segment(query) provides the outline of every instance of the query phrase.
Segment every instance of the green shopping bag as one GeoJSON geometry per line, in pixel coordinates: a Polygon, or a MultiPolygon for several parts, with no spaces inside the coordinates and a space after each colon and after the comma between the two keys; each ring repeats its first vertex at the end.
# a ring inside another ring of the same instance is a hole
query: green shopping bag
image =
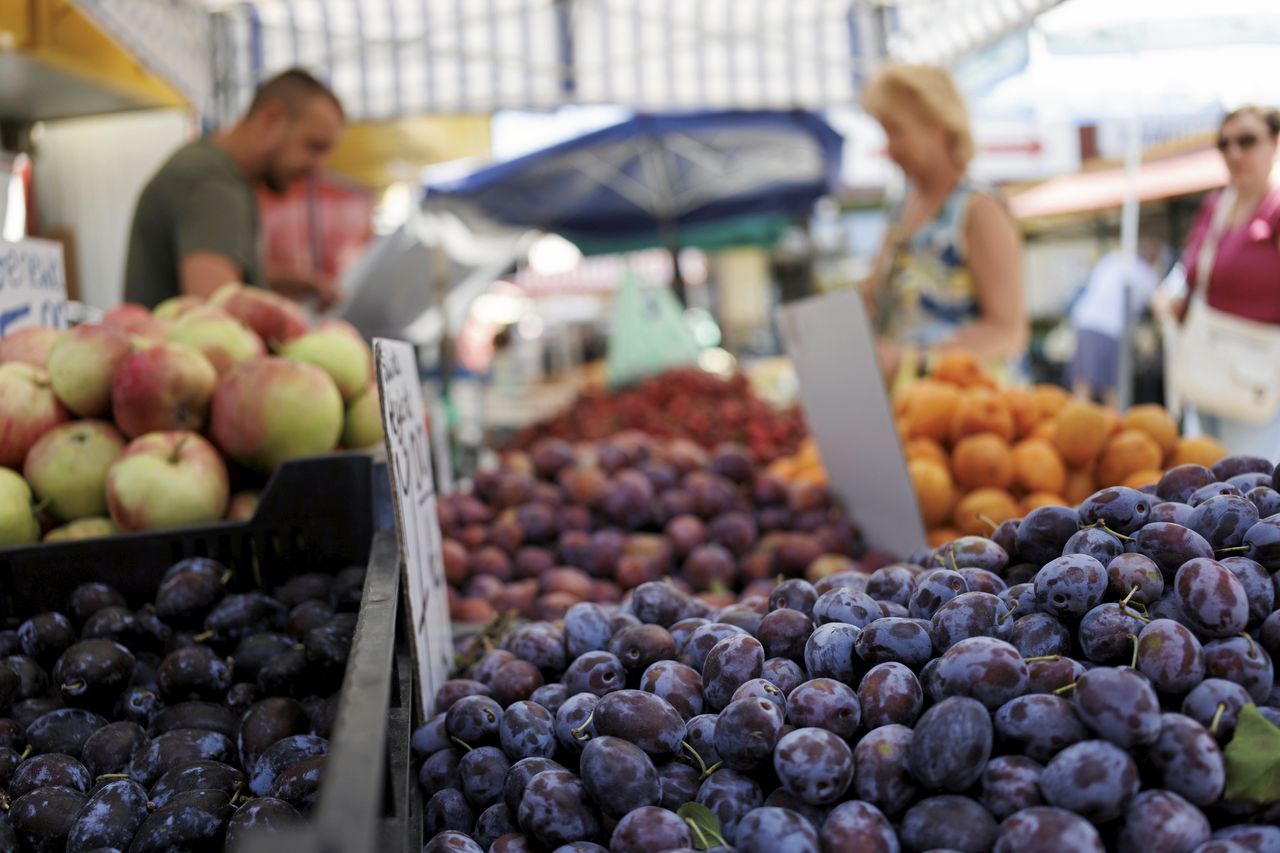
{"type": "Polygon", "coordinates": [[[612,390],[675,367],[696,364],[700,348],[683,316],[683,308],[669,288],[641,287],[639,280],[628,266],[615,295],[613,327],[607,357],[607,383],[612,390]]]}

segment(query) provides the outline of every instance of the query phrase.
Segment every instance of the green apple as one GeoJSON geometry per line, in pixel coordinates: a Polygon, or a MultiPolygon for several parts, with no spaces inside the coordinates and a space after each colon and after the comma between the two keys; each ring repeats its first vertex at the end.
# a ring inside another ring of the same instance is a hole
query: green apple
{"type": "Polygon", "coordinates": [[[216,449],[197,433],[183,431],[165,431],[147,434],[130,443],[107,472],[107,501],[112,521],[123,531],[139,531],[204,524],[223,519],[229,496],[228,472],[216,449]]]}
{"type": "Polygon", "coordinates": [[[10,546],[32,543],[39,540],[40,527],[32,506],[32,492],[28,485],[17,472],[6,468],[0,468],[0,546],[10,546]]]}
{"type": "Polygon", "coordinates": [[[337,386],[345,403],[350,403],[365,390],[373,376],[373,357],[370,347],[349,324],[333,321],[283,345],[279,354],[290,359],[316,365],[329,374],[337,386]]]}
{"type": "Polygon", "coordinates": [[[269,356],[242,363],[221,380],[213,397],[209,436],[230,459],[257,470],[270,471],[287,459],[329,452],[336,447],[343,430],[344,411],[341,395],[329,374],[314,365],[282,358],[269,356]]]}
{"type": "Polygon", "coordinates": [[[97,417],[105,414],[110,410],[112,382],[115,372],[131,351],[129,336],[115,328],[98,324],[84,324],[67,331],[55,342],[49,354],[48,369],[51,384],[60,401],[72,412],[81,417],[97,417]]]}
{"type": "Polygon", "coordinates": [[[384,431],[381,417],[380,400],[376,383],[370,383],[365,391],[355,398],[347,407],[341,446],[350,449],[363,449],[383,444],[384,438],[384,431]]]}
{"type": "Polygon", "coordinates": [[[41,435],[58,424],[68,420],[68,412],[58,400],[50,384],[48,374],[44,369],[22,362],[15,361],[0,364],[0,466],[21,470],[27,453],[41,435]]]}
{"type": "Polygon", "coordinates": [[[167,336],[169,341],[187,345],[201,352],[215,368],[219,376],[225,375],[235,365],[266,353],[265,345],[257,334],[226,312],[213,306],[206,305],[190,308],[178,318],[167,336]]]}
{"type": "Polygon", "coordinates": [[[42,541],[47,542],[71,541],[98,538],[113,535],[119,532],[109,518],[97,517],[79,519],[49,531],[44,537],[42,541]]]}
{"type": "Polygon", "coordinates": [[[83,420],[63,424],[44,434],[31,448],[24,465],[24,475],[36,495],[50,515],[61,521],[70,521],[82,518],[105,515],[107,511],[105,488],[107,471],[126,446],[124,439],[112,425],[103,421],[83,420]]]}

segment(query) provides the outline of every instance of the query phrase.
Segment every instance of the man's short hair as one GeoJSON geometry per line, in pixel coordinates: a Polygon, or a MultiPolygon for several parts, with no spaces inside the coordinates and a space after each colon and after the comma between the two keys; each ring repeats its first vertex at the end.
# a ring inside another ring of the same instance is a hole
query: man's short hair
{"type": "Polygon", "coordinates": [[[329,100],[345,119],[345,114],[341,103],[331,89],[310,73],[300,68],[291,68],[274,76],[259,86],[249,107],[247,115],[252,116],[271,103],[279,102],[284,105],[288,114],[292,117],[298,116],[310,100],[316,97],[323,97],[329,100]]]}

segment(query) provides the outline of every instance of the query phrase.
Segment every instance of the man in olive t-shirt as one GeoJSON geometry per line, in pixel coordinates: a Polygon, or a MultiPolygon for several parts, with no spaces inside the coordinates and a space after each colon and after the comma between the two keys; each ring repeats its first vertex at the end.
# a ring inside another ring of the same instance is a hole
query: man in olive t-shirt
{"type": "Polygon", "coordinates": [[[261,86],[245,116],[229,130],[181,147],[154,175],[139,197],[131,228],[125,278],[125,300],[152,307],[170,297],[187,294],[207,297],[226,282],[238,281],[270,288],[294,299],[315,299],[323,309],[337,301],[333,283],[310,275],[267,270],[263,262],[255,186],[260,184],[280,194],[297,180],[317,172],[338,140],[344,121],[341,105],[331,91],[308,73],[294,69],[276,76],[261,86]]]}

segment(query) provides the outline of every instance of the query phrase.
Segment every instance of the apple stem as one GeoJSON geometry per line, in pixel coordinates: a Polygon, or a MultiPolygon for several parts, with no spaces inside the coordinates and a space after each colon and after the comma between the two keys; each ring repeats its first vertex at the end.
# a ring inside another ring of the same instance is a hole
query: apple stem
{"type": "Polygon", "coordinates": [[[196,635],[192,639],[198,643],[203,643],[214,637],[216,633],[215,631],[209,630],[196,635]]]}
{"type": "Polygon", "coordinates": [[[74,680],[59,685],[61,690],[64,692],[73,692],[82,690],[86,685],[83,680],[74,680]]]}
{"type": "Polygon", "coordinates": [[[706,769],[706,776],[709,776],[719,769],[723,766],[723,760],[713,765],[706,769]]]}
{"type": "Polygon", "coordinates": [[[472,747],[464,741],[459,738],[455,737],[451,737],[450,739],[457,744],[462,747],[468,752],[472,751],[472,747]]]}
{"type": "Polygon", "coordinates": [[[104,780],[125,779],[130,778],[128,774],[122,773],[111,773],[109,774],[101,774],[95,778],[95,784],[104,780]]]}
{"type": "Polygon", "coordinates": [[[1053,695],[1059,695],[1067,693],[1075,689],[1077,685],[1077,682],[1073,682],[1058,688],[1053,691],[1053,695]]]}
{"type": "Polygon", "coordinates": [[[977,513],[975,516],[978,520],[991,527],[993,533],[1000,526],[987,515],[983,513],[977,513]]]}
{"type": "Polygon", "coordinates": [[[1254,661],[1257,657],[1256,652],[1256,647],[1252,636],[1246,632],[1240,632],[1239,636],[1244,637],[1248,642],[1250,650],[1249,653],[1249,658],[1254,661]]]}
{"type": "Polygon", "coordinates": [[[1217,555],[1233,553],[1239,553],[1247,551],[1252,546],[1246,545],[1242,545],[1238,546],[1226,547],[1215,550],[1215,554],[1217,555]]]}
{"type": "Polygon", "coordinates": [[[1056,661],[1060,659],[1060,655],[1046,655],[1044,656],[1036,656],[1023,659],[1024,663],[1030,663],[1048,661],[1056,661]]]}
{"type": "Polygon", "coordinates": [[[1139,646],[1139,639],[1135,633],[1128,634],[1128,638],[1132,640],[1134,645],[1131,663],[1131,668],[1137,669],[1138,654],[1139,646]]]}
{"type": "Polygon", "coordinates": [[[32,751],[32,745],[28,744],[19,758],[24,761],[29,757],[32,751]]]}
{"type": "Polygon", "coordinates": [[[1008,611],[998,619],[998,624],[1003,624],[1014,616],[1016,612],[1018,604],[1018,600],[1014,599],[1010,603],[1008,611]]]}
{"type": "Polygon", "coordinates": [[[184,436],[175,444],[169,460],[171,464],[176,464],[179,460],[181,452],[189,437],[184,436]]]}

